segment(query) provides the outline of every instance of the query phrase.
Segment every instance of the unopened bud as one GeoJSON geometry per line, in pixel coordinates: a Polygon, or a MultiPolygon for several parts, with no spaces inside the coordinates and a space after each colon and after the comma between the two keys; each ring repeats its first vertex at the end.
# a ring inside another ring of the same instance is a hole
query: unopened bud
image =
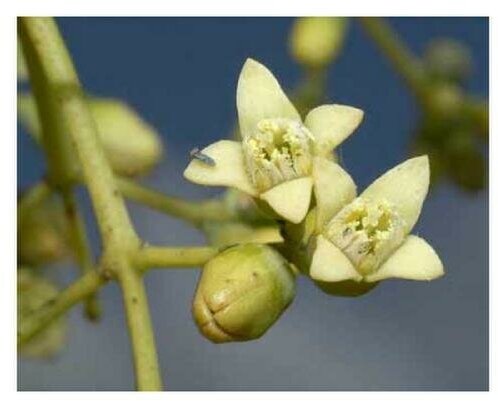
{"type": "MultiPolygon", "coordinates": [[[[121,100],[100,98],[89,98],[88,104],[96,125],[105,154],[114,172],[120,175],[129,176],[135,176],[144,174],[157,164],[163,154],[163,147],[159,134],[130,107],[121,100]]],[[[41,125],[34,97],[26,94],[18,96],[18,114],[21,121],[32,136],[37,140],[41,140],[41,125]]]]}
{"type": "Polygon", "coordinates": [[[323,67],[332,61],[338,54],[343,44],[347,26],[347,22],[346,18],[338,17],[303,17],[296,20],[291,33],[290,40],[291,52],[296,61],[308,67],[314,68],[323,67]]]}
{"type": "Polygon", "coordinates": [[[161,142],[158,134],[151,126],[141,119],[136,112],[123,102],[113,99],[102,99],[92,98],[90,104],[90,108],[96,123],[105,152],[114,171],[119,174],[129,176],[141,175],[149,171],[160,159],[163,151],[161,142]]]}
{"type": "MultiPolygon", "coordinates": [[[[32,313],[58,294],[58,289],[51,282],[40,276],[34,273],[29,268],[19,268],[17,275],[17,318],[18,326],[22,324],[23,320],[32,313]]],[[[50,357],[59,352],[65,342],[67,328],[65,318],[61,317],[51,323],[27,342],[21,346],[20,351],[22,355],[35,358],[45,358],[50,357]]]]}
{"type": "Polygon", "coordinates": [[[471,71],[472,60],[469,49],[462,43],[452,39],[444,38],[440,38],[432,41],[428,45],[424,54],[424,60],[429,73],[433,79],[450,82],[460,83],[468,77],[471,71]]]}
{"type": "Polygon", "coordinates": [[[66,222],[64,212],[61,205],[50,201],[46,201],[38,205],[27,211],[18,222],[18,258],[20,263],[30,265],[44,265],[58,262],[68,255],[68,236],[66,222]]]}
{"type": "Polygon", "coordinates": [[[195,321],[203,335],[213,342],[218,343],[234,341],[246,341],[258,338],[265,333],[283,312],[293,299],[295,294],[295,277],[288,262],[276,251],[269,246],[254,244],[244,244],[227,249],[212,259],[205,266],[196,293],[193,305],[193,314],[195,321]]]}
{"type": "Polygon", "coordinates": [[[454,84],[442,83],[443,84],[434,85],[430,93],[430,106],[432,111],[443,117],[456,117],[456,115],[462,113],[462,109],[464,105],[464,95],[460,87],[454,84]]]}

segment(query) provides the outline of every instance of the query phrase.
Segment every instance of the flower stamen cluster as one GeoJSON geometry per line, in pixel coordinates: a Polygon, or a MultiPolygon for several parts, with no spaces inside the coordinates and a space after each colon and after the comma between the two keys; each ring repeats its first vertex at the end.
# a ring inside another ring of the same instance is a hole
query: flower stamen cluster
{"type": "Polygon", "coordinates": [[[283,182],[309,175],[312,167],[312,158],[311,147],[314,137],[301,122],[284,118],[263,119],[257,124],[256,131],[244,139],[242,144],[247,171],[254,186],[263,192],[283,182]]]}
{"type": "Polygon", "coordinates": [[[386,201],[375,202],[358,197],[331,220],[326,229],[325,236],[340,249],[349,258],[360,274],[368,274],[377,270],[382,260],[386,257],[403,242],[404,223],[393,205],[386,201]]]}

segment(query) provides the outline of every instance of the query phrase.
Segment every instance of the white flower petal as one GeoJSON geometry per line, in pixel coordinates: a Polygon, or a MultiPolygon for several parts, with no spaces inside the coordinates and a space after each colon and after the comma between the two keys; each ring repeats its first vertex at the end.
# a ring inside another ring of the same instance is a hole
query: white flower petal
{"type": "Polygon", "coordinates": [[[184,177],[188,180],[198,184],[212,186],[229,186],[240,190],[253,196],[258,193],[251,183],[245,168],[241,143],[227,140],[222,140],[208,146],[201,151],[204,155],[208,156],[214,160],[216,165],[212,166],[200,160],[194,159],[191,161],[184,172],[184,177]]]}
{"type": "Polygon", "coordinates": [[[296,224],[302,221],[308,212],[311,198],[312,186],[312,179],[309,177],[304,177],[282,183],[274,187],[260,195],[261,199],[265,200],[275,212],[289,221],[296,224]]]}
{"type": "Polygon", "coordinates": [[[332,217],[339,212],[342,208],[356,197],[356,186],[353,180],[345,170],[341,168],[338,164],[326,159],[322,157],[315,157],[313,167],[314,190],[317,206],[317,228],[319,229],[325,226],[332,217]]]}
{"type": "Polygon", "coordinates": [[[396,278],[416,280],[431,280],[440,277],[444,274],[444,269],[441,261],[432,247],[424,240],[416,236],[410,235],[402,245],[388,259],[379,269],[378,271],[366,277],[366,281],[372,282],[390,278],[396,278]]]}
{"type": "Polygon", "coordinates": [[[350,135],[351,135],[361,122],[364,114],[362,110],[348,106],[335,104],[333,105],[324,105],[317,107],[309,112],[305,120],[305,125],[315,137],[315,150],[317,154],[328,156],[332,150],[340,144],[350,135]]]}
{"type": "Polygon", "coordinates": [[[346,280],[352,280],[359,281],[363,278],[356,270],[351,262],[343,252],[333,244],[321,235],[320,234],[317,238],[316,250],[313,255],[310,271],[310,276],[315,280],[327,282],[338,282],[346,280]]]}
{"type": "Polygon", "coordinates": [[[387,172],[371,184],[359,197],[375,200],[386,200],[395,206],[406,224],[405,229],[406,235],[410,232],[417,221],[424,201],[428,191],[430,176],[429,160],[427,156],[420,156],[408,160],[398,165],[387,172]]]}
{"type": "Polygon", "coordinates": [[[243,67],[238,81],[237,94],[237,107],[240,131],[243,138],[251,133],[255,128],[259,121],[266,118],[287,118],[301,121],[299,114],[280,86],[277,80],[267,68],[255,60],[247,59],[243,67]]]}

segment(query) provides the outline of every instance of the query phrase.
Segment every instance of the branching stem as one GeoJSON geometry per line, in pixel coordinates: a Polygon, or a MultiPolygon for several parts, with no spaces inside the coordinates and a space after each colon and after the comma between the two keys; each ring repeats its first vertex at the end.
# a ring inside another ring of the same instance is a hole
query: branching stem
{"type": "MultiPolygon", "coordinates": [[[[71,59],[55,22],[52,18],[24,17],[19,20],[19,31],[37,104],[41,116],[48,116],[42,131],[44,136],[54,128],[69,133],[70,141],[65,140],[54,148],[45,146],[45,150],[56,153],[52,160],[59,158],[71,158],[71,150],[75,149],[91,198],[103,244],[102,266],[105,272],[116,278],[121,285],[133,350],[137,388],[141,390],[160,390],[162,386],[148,305],[141,275],[134,268],[131,262],[140,242],[131,223],[126,207],[100,143],[95,124],[88,108],[85,97],[71,59]]],[[[56,182],[70,182],[73,177],[65,170],[59,168],[68,164],[61,163],[52,166],[51,173],[58,176],[56,182]]]]}

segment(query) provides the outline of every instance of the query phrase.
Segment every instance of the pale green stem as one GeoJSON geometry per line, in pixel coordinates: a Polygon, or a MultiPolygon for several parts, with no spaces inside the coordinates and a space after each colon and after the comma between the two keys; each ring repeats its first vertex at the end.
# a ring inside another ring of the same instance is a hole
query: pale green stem
{"type": "Polygon", "coordinates": [[[421,104],[427,106],[427,93],[428,89],[427,80],[420,60],[414,55],[409,50],[402,41],[397,33],[382,18],[374,17],[364,17],[359,19],[366,32],[377,45],[382,52],[389,60],[397,71],[407,83],[421,104]]]}
{"type": "Polygon", "coordinates": [[[105,156],[98,137],[95,124],[89,110],[71,59],[53,18],[23,17],[18,25],[30,75],[34,80],[34,91],[37,104],[44,104],[44,97],[51,106],[41,112],[46,111],[54,118],[58,117],[66,131],[70,134],[71,142],[76,150],[93,205],[102,239],[104,252],[102,259],[103,268],[111,274],[116,276],[122,288],[133,350],[137,386],[139,390],[160,390],[162,387],[150,316],[142,278],[129,262],[139,246],[139,240],[133,228],[121,194],[117,187],[113,174],[105,156]]]}
{"type": "MultiPolygon", "coordinates": [[[[61,190],[64,202],[66,214],[70,231],[72,247],[75,258],[81,270],[82,274],[88,273],[95,268],[91,253],[90,245],[87,236],[85,224],[78,210],[74,192],[71,188],[61,190]]],[[[101,314],[100,304],[98,303],[97,292],[88,296],[85,302],[84,312],[88,319],[95,321],[99,319],[101,314]]]]}
{"type": "Polygon", "coordinates": [[[306,115],[310,110],[327,100],[326,99],[327,73],[327,68],[304,68],[304,76],[302,81],[296,88],[291,95],[291,100],[302,116],[306,115]]]}
{"type": "MultiPolygon", "coordinates": [[[[116,244],[132,244],[138,241],[132,227],[124,204],[113,178],[113,174],[99,142],[95,124],[89,110],[74,67],[54,20],[50,18],[25,17],[20,20],[20,36],[22,40],[37,104],[51,103],[41,109],[47,113],[40,112],[41,120],[58,112],[57,116],[64,131],[69,133],[80,160],[84,176],[91,196],[104,245],[112,246],[116,244]]],[[[44,140],[49,129],[43,129],[44,140]]],[[[59,164],[66,166],[72,162],[59,164]]],[[[59,149],[65,149],[62,145],[59,149]]]]}
{"type": "MultiPolygon", "coordinates": [[[[63,70],[55,63],[49,64],[38,56],[36,43],[27,45],[24,50],[27,56],[29,73],[41,122],[42,142],[47,158],[47,162],[49,169],[48,179],[53,188],[61,195],[65,208],[73,252],[75,258],[83,272],[89,271],[93,266],[91,255],[84,224],[79,215],[78,208],[74,193],[74,186],[73,179],[77,172],[74,149],[66,132],[66,122],[63,114],[59,112],[60,106],[56,86],[58,77],[51,79],[46,73],[51,67],[55,72],[63,70]]],[[[97,320],[100,313],[100,308],[97,301],[96,293],[87,299],[85,303],[85,315],[92,320],[97,320]]]]}
{"type": "Polygon", "coordinates": [[[54,299],[50,300],[30,315],[26,317],[18,327],[18,346],[25,343],[49,324],[55,319],[63,314],[73,306],[80,302],[94,292],[100,287],[105,284],[106,280],[98,271],[92,270],[81,277],[60,293],[54,299]]]}
{"type": "Polygon", "coordinates": [[[162,383],[155,344],[151,318],[149,312],[146,290],[144,284],[141,272],[136,269],[132,266],[128,264],[127,268],[123,268],[119,276],[119,282],[122,290],[128,325],[133,346],[133,353],[135,365],[135,374],[136,386],[139,390],[148,391],[158,391],[162,389],[162,383]]]}
{"type": "Polygon", "coordinates": [[[227,220],[235,218],[232,212],[219,200],[196,201],[191,201],[167,195],[158,191],[146,188],[135,182],[129,179],[123,178],[117,178],[118,187],[126,198],[172,216],[188,221],[195,225],[199,224],[206,220],[227,220]]]}
{"type": "Polygon", "coordinates": [[[22,220],[23,216],[25,216],[27,211],[39,204],[49,197],[52,192],[52,190],[48,184],[44,181],[40,181],[33,186],[28,189],[21,197],[17,205],[18,209],[18,219],[22,220]]]}
{"type": "Polygon", "coordinates": [[[149,246],[147,245],[142,247],[136,255],[136,264],[143,270],[153,267],[163,268],[178,267],[196,267],[204,264],[212,258],[219,252],[219,248],[209,247],[169,247],[149,246]]]}

